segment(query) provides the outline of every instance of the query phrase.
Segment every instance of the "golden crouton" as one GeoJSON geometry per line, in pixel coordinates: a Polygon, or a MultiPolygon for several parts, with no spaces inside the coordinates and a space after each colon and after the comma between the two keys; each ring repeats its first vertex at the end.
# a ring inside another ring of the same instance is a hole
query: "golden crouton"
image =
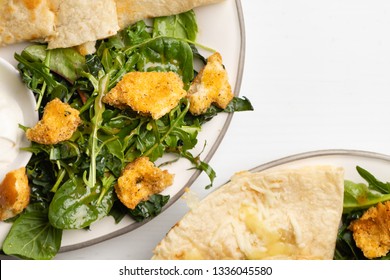
{"type": "Polygon", "coordinates": [[[364,256],[370,259],[381,257],[386,255],[390,250],[390,201],[388,201],[383,204],[379,203],[376,207],[372,207],[365,212],[362,217],[352,222],[349,228],[353,233],[353,237],[356,243],[357,247],[363,251],[364,256]]]}
{"type": "Polygon", "coordinates": [[[16,170],[7,173],[4,179],[0,185],[0,220],[2,221],[13,217],[22,212],[26,208],[29,203],[30,193],[30,189],[27,176],[25,166],[16,170]]]}
{"type": "Polygon", "coordinates": [[[195,115],[198,115],[206,112],[206,111],[213,103],[220,108],[225,109],[234,96],[229,83],[227,72],[224,68],[221,55],[217,52],[216,52],[207,59],[207,63],[203,69],[198,74],[191,85],[187,96],[190,102],[190,112],[195,115]]]}
{"type": "Polygon", "coordinates": [[[135,208],[139,202],[146,200],[153,194],[159,193],[172,184],[174,175],[165,170],[164,171],[154,166],[153,162],[150,161],[148,157],[140,157],[127,165],[123,171],[122,175],[118,178],[118,182],[115,187],[116,194],[122,203],[127,207],[131,209],[135,208]]]}
{"type": "Polygon", "coordinates": [[[141,114],[147,115],[151,115],[153,119],[158,119],[170,111],[176,106],[177,106],[181,98],[185,97],[186,92],[183,88],[183,83],[180,77],[175,72],[130,72],[123,76],[121,81],[103,97],[103,102],[115,107],[123,109],[130,107],[135,111],[141,114]]]}
{"type": "Polygon", "coordinates": [[[45,108],[42,119],[32,128],[26,131],[26,135],[29,140],[42,144],[56,144],[62,141],[70,139],[77,128],[81,122],[79,115],[79,111],[73,108],[68,104],[63,102],[56,98],[48,103],[45,108]]]}

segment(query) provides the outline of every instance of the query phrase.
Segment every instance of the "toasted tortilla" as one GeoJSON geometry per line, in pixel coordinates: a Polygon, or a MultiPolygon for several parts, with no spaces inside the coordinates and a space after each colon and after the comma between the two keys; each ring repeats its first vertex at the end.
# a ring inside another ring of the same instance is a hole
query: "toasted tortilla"
{"type": "Polygon", "coordinates": [[[76,46],[89,42],[115,35],[119,29],[116,11],[116,5],[114,0],[85,0],[81,1],[77,0],[52,0],[56,8],[57,21],[56,22],[56,28],[57,34],[49,38],[48,49],[61,48],[76,46]]]}
{"type": "Polygon", "coordinates": [[[76,0],[0,0],[0,46],[26,41],[33,41],[48,42],[48,49],[72,47],[76,46],[81,54],[87,54],[95,51],[94,45],[97,40],[109,37],[116,34],[118,30],[122,29],[140,20],[153,17],[164,16],[181,13],[199,6],[216,3],[224,0],[142,0],[86,0],[82,1],[76,0]]]}
{"type": "Polygon", "coordinates": [[[223,1],[224,0],[116,0],[118,20],[119,25],[121,29],[140,20],[155,17],[172,15],[177,14],[188,11],[196,7],[205,5],[212,4],[223,1]]]}
{"type": "Polygon", "coordinates": [[[11,44],[24,41],[40,40],[44,40],[46,37],[55,35],[54,25],[55,27],[55,16],[52,5],[51,5],[49,0],[0,0],[0,46],[11,44]]]}
{"type": "Polygon", "coordinates": [[[338,167],[326,166],[308,167],[268,171],[255,173],[247,172],[241,172],[232,177],[231,181],[203,199],[198,206],[191,210],[170,230],[166,236],[155,248],[153,259],[333,259],[338,228],[342,213],[343,205],[343,169],[338,167]]]}

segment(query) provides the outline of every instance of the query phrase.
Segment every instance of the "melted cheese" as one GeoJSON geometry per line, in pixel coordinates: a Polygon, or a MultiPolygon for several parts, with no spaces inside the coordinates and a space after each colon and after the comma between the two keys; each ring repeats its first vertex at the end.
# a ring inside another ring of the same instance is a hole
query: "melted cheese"
{"type": "Polygon", "coordinates": [[[287,242],[279,231],[271,230],[271,227],[268,227],[260,217],[258,210],[251,206],[242,205],[240,211],[242,213],[244,222],[248,230],[256,236],[256,242],[253,242],[253,247],[246,252],[247,259],[258,259],[271,258],[274,256],[282,256],[280,255],[288,256],[293,253],[293,246],[287,242]],[[256,246],[260,243],[264,244],[260,248],[256,246]]]}

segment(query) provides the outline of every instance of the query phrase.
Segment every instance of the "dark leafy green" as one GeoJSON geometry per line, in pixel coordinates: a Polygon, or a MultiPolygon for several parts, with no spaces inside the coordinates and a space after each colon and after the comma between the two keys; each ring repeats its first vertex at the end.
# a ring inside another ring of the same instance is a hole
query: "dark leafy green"
{"type": "Polygon", "coordinates": [[[115,179],[112,175],[111,177],[102,179],[102,186],[98,185],[91,188],[87,187],[82,178],[78,178],[70,179],[63,184],[55,194],[49,208],[49,215],[48,215],[51,225],[59,229],[76,229],[85,228],[95,221],[107,216],[113,204],[114,200],[113,184],[115,179]]]}
{"type": "Polygon", "coordinates": [[[191,41],[195,41],[197,36],[198,28],[196,23],[196,19],[194,11],[188,11],[190,12],[178,15],[157,18],[154,20],[153,31],[153,37],[163,36],[167,36],[175,38],[187,39],[191,41]]]}
{"type": "Polygon", "coordinates": [[[369,189],[370,188],[379,192],[383,194],[389,194],[390,192],[390,183],[388,182],[385,183],[377,180],[373,175],[366,170],[358,166],[356,168],[359,174],[362,178],[366,180],[366,181],[369,185],[369,189]]]}
{"type": "Polygon", "coordinates": [[[47,208],[39,204],[31,204],[24,213],[17,218],[13,224],[9,233],[4,241],[2,248],[5,254],[12,255],[25,259],[50,259],[54,257],[60,249],[62,236],[62,231],[55,228],[49,223],[48,219],[47,208]]]}
{"type": "Polygon", "coordinates": [[[336,247],[335,252],[334,259],[341,260],[353,259],[354,260],[365,259],[365,258],[361,250],[357,247],[352,235],[352,232],[347,228],[353,220],[358,219],[362,215],[364,211],[360,210],[353,213],[345,214],[342,217],[342,224],[339,229],[336,242],[336,247]]]}
{"type": "Polygon", "coordinates": [[[344,208],[343,212],[348,213],[357,210],[365,209],[374,206],[380,202],[390,200],[390,189],[387,189],[389,183],[384,183],[379,181],[370,173],[366,170],[358,166],[356,168],[359,174],[367,181],[368,185],[363,183],[359,183],[357,184],[350,181],[346,180],[344,186],[345,186],[344,193],[344,208]]]}
{"type": "MultiPolygon", "coordinates": [[[[390,200],[390,194],[389,183],[385,183],[380,181],[371,173],[359,166],[355,167],[359,175],[368,183],[355,183],[345,179],[344,186],[344,201],[341,225],[338,232],[334,258],[339,260],[348,259],[358,260],[361,259],[367,259],[363,254],[361,250],[357,247],[351,231],[349,230],[349,226],[353,220],[359,219],[369,207],[375,206],[379,203],[390,200]]],[[[390,259],[390,253],[386,256],[377,259],[390,259]]]]}
{"type": "Polygon", "coordinates": [[[32,45],[25,48],[22,53],[22,56],[26,57],[29,61],[40,62],[44,63],[47,62],[47,66],[50,70],[71,82],[72,83],[76,81],[79,76],[80,71],[82,70],[85,65],[85,57],[83,56],[73,48],[61,49],[56,49],[48,50],[46,45],[32,45]]]}
{"type": "Polygon", "coordinates": [[[186,115],[186,121],[189,123],[198,123],[201,125],[215,117],[218,114],[222,112],[229,113],[247,111],[253,111],[254,109],[250,101],[245,97],[241,98],[237,97],[234,97],[233,99],[228,105],[225,109],[221,109],[214,105],[210,106],[205,113],[198,116],[188,115],[186,115]]]}
{"type": "Polygon", "coordinates": [[[169,196],[159,195],[161,194],[157,194],[153,195],[146,201],[141,202],[137,205],[135,209],[130,209],[128,210],[131,217],[132,217],[138,222],[142,221],[149,218],[157,216],[161,211],[163,207],[169,200],[169,196]]]}
{"type": "Polygon", "coordinates": [[[156,71],[161,72],[172,71],[178,73],[185,84],[189,84],[190,81],[192,81],[194,72],[193,67],[193,55],[192,50],[188,43],[183,41],[167,37],[157,37],[140,46],[139,51],[141,54],[140,60],[138,62],[137,67],[142,71],[156,71]]]}

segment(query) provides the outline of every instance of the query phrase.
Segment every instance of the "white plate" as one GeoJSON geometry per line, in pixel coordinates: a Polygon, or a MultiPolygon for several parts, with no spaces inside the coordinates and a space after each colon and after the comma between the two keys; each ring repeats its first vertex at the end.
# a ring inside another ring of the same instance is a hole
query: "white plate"
{"type": "Polygon", "coordinates": [[[38,113],[35,109],[36,103],[32,92],[26,88],[21,79],[18,71],[9,63],[0,57],[0,144],[0,183],[9,171],[17,169],[26,165],[31,157],[31,153],[19,149],[31,145],[21,128],[19,128],[19,124],[30,127],[34,125],[38,119],[38,113]]]}
{"type": "Polygon", "coordinates": [[[301,167],[309,165],[330,165],[343,167],[345,171],[344,178],[352,181],[365,183],[365,182],[356,171],[356,166],[359,166],[365,169],[375,176],[377,179],[385,182],[390,181],[390,156],[374,152],[354,150],[337,149],[331,150],[322,150],[303,153],[279,159],[256,167],[250,170],[253,172],[283,168],[288,168],[301,167]]]}
{"type": "MultiPolygon", "coordinates": [[[[226,0],[220,3],[195,9],[197,17],[199,30],[197,41],[201,44],[209,47],[220,52],[223,58],[223,62],[228,72],[231,85],[238,96],[243,72],[244,54],[244,25],[240,0],[226,0]],[[221,30],[227,30],[230,32],[221,32],[221,30]]],[[[115,224],[112,217],[107,217],[102,220],[93,224],[89,230],[74,230],[64,231],[61,252],[82,248],[120,235],[133,230],[141,226],[145,223],[135,223],[132,219],[128,218],[123,219],[119,224],[115,224]]],[[[202,151],[201,157],[203,161],[209,162],[223,138],[232,118],[232,114],[221,114],[203,126],[198,138],[198,146],[192,151],[195,156],[202,151]],[[205,140],[207,143],[206,147],[203,151],[205,140]]],[[[192,169],[191,164],[186,160],[181,160],[171,165],[166,167],[170,172],[175,174],[175,178],[174,185],[168,188],[163,194],[169,194],[171,197],[169,203],[163,208],[165,209],[174,203],[183,193],[185,188],[190,186],[201,173],[192,169]]],[[[14,65],[17,65],[12,55],[15,51],[20,52],[25,46],[25,44],[19,44],[11,47],[0,48],[0,56],[6,59],[14,65]]],[[[0,226],[0,243],[4,239],[9,227],[2,224],[0,226]]],[[[202,54],[206,56],[210,54],[199,49],[202,54]]]]}

